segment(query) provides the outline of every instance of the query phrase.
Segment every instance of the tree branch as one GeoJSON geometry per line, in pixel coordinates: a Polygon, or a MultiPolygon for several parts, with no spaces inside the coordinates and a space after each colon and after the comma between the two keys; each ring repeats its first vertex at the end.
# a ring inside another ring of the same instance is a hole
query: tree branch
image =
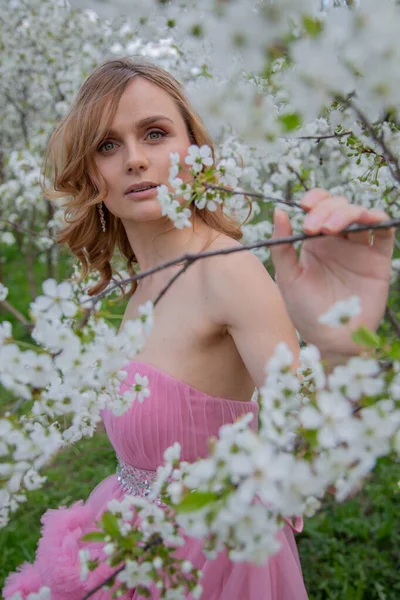
{"type": "Polygon", "coordinates": [[[325,233],[307,234],[303,233],[295,235],[261,241],[252,244],[195,254],[185,254],[162,264],[132,276],[126,279],[112,285],[89,300],[91,306],[85,310],[85,313],[78,326],[82,329],[86,324],[91,314],[94,310],[95,305],[103,298],[117,288],[145,278],[155,273],[170,267],[185,263],[185,265],[168,283],[166,287],[162,289],[154,303],[155,306],[172,284],[189,266],[198,260],[209,258],[213,256],[224,255],[242,251],[265,247],[269,247],[289,243],[325,237],[378,229],[387,229],[400,226],[400,218],[397,218],[374,224],[362,225],[352,225],[335,234],[325,233]]]}
{"type": "Polygon", "coordinates": [[[299,204],[295,202],[290,200],[286,200],[270,197],[260,193],[243,191],[237,190],[233,190],[227,187],[211,184],[203,184],[203,186],[206,190],[210,189],[218,191],[223,191],[228,193],[231,195],[241,195],[274,202],[296,207],[300,209],[304,212],[306,212],[304,208],[299,204]]]}
{"type": "Polygon", "coordinates": [[[23,314],[6,300],[2,300],[1,302],[0,300],[0,307],[3,308],[13,315],[17,320],[27,327],[30,326],[30,323],[23,314]]]}

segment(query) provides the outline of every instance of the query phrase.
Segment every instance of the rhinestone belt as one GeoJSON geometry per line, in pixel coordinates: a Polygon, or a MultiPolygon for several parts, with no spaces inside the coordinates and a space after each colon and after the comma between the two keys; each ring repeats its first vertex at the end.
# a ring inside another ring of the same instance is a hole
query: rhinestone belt
{"type": "MultiPolygon", "coordinates": [[[[156,477],[156,470],[146,470],[135,467],[126,463],[118,456],[117,457],[118,463],[116,471],[118,483],[124,492],[137,496],[145,497],[149,495],[151,491],[151,485],[156,477]]],[[[158,504],[162,504],[161,500],[157,498],[156,503],[158,504]]]]}

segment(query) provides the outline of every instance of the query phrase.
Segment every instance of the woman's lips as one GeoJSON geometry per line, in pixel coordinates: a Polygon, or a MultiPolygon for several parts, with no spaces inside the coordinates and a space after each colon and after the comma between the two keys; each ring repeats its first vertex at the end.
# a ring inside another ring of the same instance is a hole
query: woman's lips
{"type": "Polygon", "coordinates": [[[129,192],[126,196],[131,198],[138,199],[145,199],[153,197],[157,195],[157,187],[153,187],[146,190],[140,191],[135,191],[129,192]]]}

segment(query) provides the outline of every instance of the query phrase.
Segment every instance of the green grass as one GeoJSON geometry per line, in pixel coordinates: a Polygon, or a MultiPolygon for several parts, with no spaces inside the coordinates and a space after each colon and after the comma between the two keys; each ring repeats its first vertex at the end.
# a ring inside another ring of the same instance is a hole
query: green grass
{"type": "Polygon", "coordinates": [[[397,484],[400,479],[400,465],[388,459],[382,459],[373,473],[368,479],[363,489],[356,497],[341,504],[335,503],[332,498],[327,501],[322,511],[306,522],[305,530],[297,539],[307,589],[311,600],[398,600],[400,596],[399,562],[400,558],[400,490],[397,484]]]}
{"type": "Polygon", "coordinates": [[[25,561],[34,561],[36,547],[40,534],[40,518],[47,509],[62,506],[67,506],[80,499],[86,499],[92,490],[103,478],[115,473],[116,461],[114,451],[105,433],[96,433],[92,439],[82,440],[70,448],[60,452],[55,461],[46,471],[47,481],[41,489],[27,494],[28,499],[13,516],[8,526],[0,530],[0,590],[8,573],[14,571],[18,565],[25,561]]]}

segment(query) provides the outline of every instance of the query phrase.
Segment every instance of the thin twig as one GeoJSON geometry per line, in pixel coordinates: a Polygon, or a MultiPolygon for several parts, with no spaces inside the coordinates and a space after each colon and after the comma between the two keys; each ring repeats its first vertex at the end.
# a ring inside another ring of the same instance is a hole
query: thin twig
{"type": "Polygon", "coordinates": [[[265,195],[260,193],[243,191],[237,190],[233,190],[227,187],[211,184],[204,184],[204,189],[212,189],[218,191],[222,191],[227,192],[231,195],[241,195],[274,202],[283,204],[301,209],[303,212],[307,212],[301,205],[293,201],[280,199],[271,197],[265,195]]]}
{"type": "Polygon", "coordinates": [[[386,315],[396,330],[398,335],[400,335],[400,323],[396,316],[394,311],[388,306],[387,305],[386,311],[386,315]]]}
{"type": "Polygon", "coordinates": [[[26,398],[24,396],[17,401],[15,405],[13,405],[12,409],[8,409],[8,412],[11,414],[16,414],[19,410],[24,404],[26,402],[26,398]]]}
{"type": "Polygon", "coordinates": [[[383,135],[378,135],[374,127],[363,113],[353,101],[354,100],[350,97],[344,100],[344,101],[356,114],[372,138],[382,149],[384,158],[391,173],[395,180],[400,183],[400,165],[398,160],[386,143],[384,139],[383,135]]]}
{"type": "MultiPolygon", "coordinates": [[[[126,567],[125,563],[115,571],[115,572],[93,589],[88,592],[81,600],[87,600],[91,596],[98,591],[104,586],[111,582],[119,573],[123,571],[126,567]]],[[[160,536],[156,536],[156,537],[146,544],[143,548],[143,553],[149,549],[153,546],[160,545],[163,541],[160,536]]]]}
{"type": "Polygon", "coordinates": [[[0,307],[3,308],[13,315],[15,318],[25,326],[26,326],[30,325],[29,321],[25,318],[25,316],[6,300],[2,300],[1,302],[0,300],[0,307]]]}
{"type": "Polygon", "coordinates": [[[288,165],[287,166],[288,170],[294,174],[298,179],[302,186],[305,191],[309,191],[309,189],[304,179],[292,166],[288,165]]]}
{"type": "Polygon", "coordinates": [[[113,581],[114,578],[121,572],[125,569],[125,564],[122,565],[122,566],[118,568],[115,572],[106,579],[91,590],[84,596],[82,600],[86,600],[91,596],[98,591],[100,591],[104,586],[113,581]]]}
{"type": "Polygon", "coordinates": [[[28,235],[35,236],[39,236],[42,238],[50,240],[53,242],[53,245],[57,245],[53,238],[49,237],[51,236],[43,235],[41,232],[37,231],[30,230],[22,226],[7,219],[0,218],[0,223],[4,223],[17,230],[23,233],[30,234],[28,235]]]}
{"type": "Polygon", "coordinates": [[[161,291],[156,298],[154,302],[154,305],[160,301],[170,287],[178,277],[180,277],[194,261],[195,260],[192,260],[188,259],[182,269],[171,278],[168,283],[161,291]]]}
{"type": "Polygon", "coordinates": [[[348,131],[348,132],[316,136],[302,136],[294,138],[288,138],[286,139],[305,140],[315,140],[318,142],[325,139],[331,139],[335,138],[340,139],[341,137],[345,137],[351,135],[352,135],[353,131],[348,131]]]}
{"type": "MultiPolygon", "coordinates": [[[[213,256],[224,255],[242,251],[265,247],[269,247],[289,243],[338,235],[378,229],[387,229],[400,226],[400,218],[397,218],[374,224],[362,225],[352,225],[336,233],[323,233],[309,234],[303,233],[295,235],[265,240],[251,244],[195,254],[186,254],[139,273],[108,287],[108,288],[90,299],[91,306],[85,310],[85,314],[79,324],[80,329],[85,326],[96,304],[104,297],[118,287],[127,285],[132,282],[143,279],[155,273],[177,265],[181,263],[187,263],[186,267],[180,270],[173,278],[173,282],[184,272],[189,265],[201,259],[209,258],[213,256]]],[[[161,291],[158,297],[154,303],[154,307],[161,298],[172,283],[170,279],[167,285],[166,289],[161,291]]]]}
{"type": "MultiPolygon", "coordinates": [[[[19,107],[17,103],[7,92],[3,92],[5,97],[9,103],[14,107],[19,116],[21,128],[23,134],[24,140],[27,146],[29,145],[29,139],[27,125],[27,113],[22,110],[20,106],[19,107]]],[[[23,94],[25,97],[26,93],[26,89],[24,89],[23,94]]]]}

